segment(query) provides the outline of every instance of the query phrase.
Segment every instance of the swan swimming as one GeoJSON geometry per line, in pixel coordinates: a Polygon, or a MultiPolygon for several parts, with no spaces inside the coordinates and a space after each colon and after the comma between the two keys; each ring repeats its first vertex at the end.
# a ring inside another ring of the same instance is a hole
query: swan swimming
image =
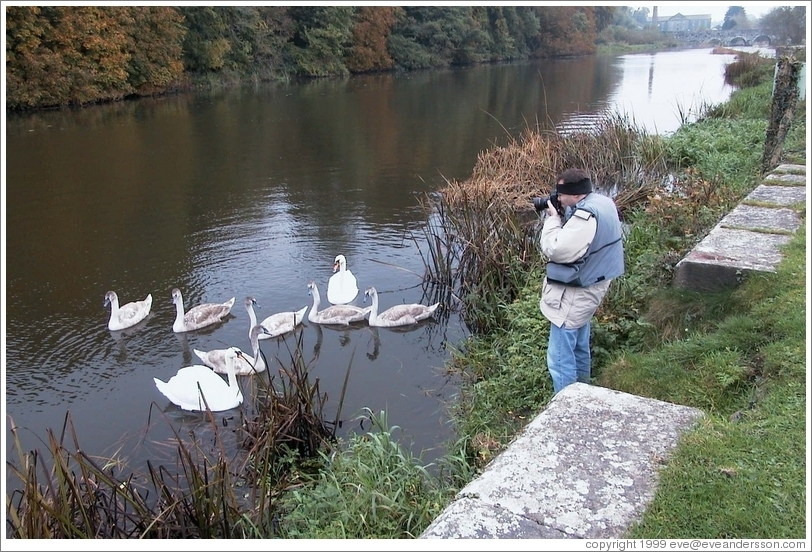
{"type": "MultiPolygon", "coordinates": [[[[259,336],[263,333],[270,333],[264,326],[257,324],[251,329],[251,343],[253,354],[253,361],[249,360],[246,356],[238,356],[234,362],[234,370],[236,375],[251,375],[266,370],[266,364],[260,350],[259,341],[259,336]]],[[[197,357],[207,366],[213,369],[216,373],[223,374],[228,374],[228,369],[226,357],[228,349],[216,349],[205,352],[194,348],[193,350],[197,357]]]]}
{"type": "Polygon", "coordinates": [[[324,324],[347,325],[353,322],[358,322],[364,320],[373,307],[360,308],[354,305],[333,305],[325,308],[320,311],[318,309],[320,302],[320,296],[318,288],[314,281],[309,281],[308,286],[309,293],[313,298],[313,304],[308,315],[308,320],[313,323],[318,324],[324,324]]]}
{"type": "MultiPolygon", "coordinates": [[[[267,339],[278,336],[291,331],[303,322],[305,313],[308,307],[307,306],[297,311],[289,311],[276,313],[267,317],[259,323],[269,331],[259,335],[259,339],[267,339]]],[[[261,308],[253,296],[246,296],[244,303],[250,319],[250,329],[257,325],[257,318],[253,307],[261,308]]]]}
{"type": "Polygon", "coordinates": [[[328,282],[327,293],[327,298],[330,303],[335,304],[344,304],[349,303],[354,300],[358,293],[357,281],[355,276],[347,267],[347,262],[344,255],[339,254],[335,257],[333,270],[334,274],[330,278],[328,282]]]}
{"type": "Polygon", "coordinates": [[[372,301],[372,309],[369,314],[369,325],[376,327],[392,327],[403,326],[415,323],[430,317],[439,306],[440,302],[427,306],[417,303],[396,305],[378,314],[378,298],[376,288],[370,287],[364,291],[365,298],[370,297],[372,301]]]}
{"type": "Polygon", "coordinates": [[[205,365],[193,365],[182,368],[166,382],[153,377],[157,389],[174,404],[185,410],[194,411],[205,411],[207,408],[214,412],[228,410],[239,406],[243,401],[243,396],[237,381],[234,369],[235,359],[244,353],[233,347],[228,349],[225,355],[228,374],[228,382],[205,365]]]}
{"type": "Polygon", "coordinates": [[[219,322],[226,318],[230,312],[235,300],[235,296],[225,302],[220,304],[214,303],[207,303],[198,305],[190,309],[184,313],[184,309],[183,298],[181,292],[177,287],[172,290],[172,301],[176,306],[176,316],[173,326],[173,331],[177,333],[196,330],[219,322]]]}
{"type": "Polygon", "coordinates": [[[107,326],[109,330],[114,331],[120,330],[131,327],[143,320],[149,314],[152,303],[152,297],[149,293],[144,300],[131,302],[119,306],[119,299],[115,291],[109,291],[105,294],[104,301],[104,307],[111,305],[111,314],[107,326]]]}

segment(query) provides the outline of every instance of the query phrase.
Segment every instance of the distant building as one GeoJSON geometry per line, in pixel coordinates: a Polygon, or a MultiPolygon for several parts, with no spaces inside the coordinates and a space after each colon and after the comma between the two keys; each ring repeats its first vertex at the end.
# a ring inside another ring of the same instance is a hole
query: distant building
{"type": "Polygon", "coordinates": [[[671,16],[658,16],[656,18],[651,18],[647,21],[650,25],[654,25],[662,32],[694,31],[707,30],[711,28],[711,14],[689,15],[678,14],[671,16]]]}

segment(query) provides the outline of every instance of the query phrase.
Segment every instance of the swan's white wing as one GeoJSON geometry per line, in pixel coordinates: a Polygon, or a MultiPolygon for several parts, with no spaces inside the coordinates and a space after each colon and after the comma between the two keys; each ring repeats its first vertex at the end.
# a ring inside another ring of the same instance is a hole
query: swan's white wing
{"type": "Polygon", "coordinates": [[[268,330],[269,334],[260,334],[259,338],[268,338],[280,335],[287,332],[292,331],[295,327],[303,322],[305,313],[308,307],[306,307],[296,312],[290,311],[277,313],[264,319],[261,324],[268,330]]]}
{"type": "Polygon", "coordinates": [[[377,324],[385,326],[403,326],[416,323],[429,317],[435,311],[439,304],[437,303],[430,306],[415,303],[411,304],[396,305],[377,315],[377,324]]]}

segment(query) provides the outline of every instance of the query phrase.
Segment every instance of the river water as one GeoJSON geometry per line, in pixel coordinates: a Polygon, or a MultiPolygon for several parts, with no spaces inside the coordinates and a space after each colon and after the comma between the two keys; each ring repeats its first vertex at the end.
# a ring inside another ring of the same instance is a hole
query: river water
{"type": "MultiPolygon", "coordinates": [[[[425,214],[419,200],[423,195],[470,174],[479,153],[537,123],[579,127],[605,111],[625,111],[651,133],[667,134],[679,128],[681,114],[727,99],[733,89],[723,82],[723,69],[734,57],[698,50],[556,60],[287,84],[269,84],[212,92],[198,92],[87,108],[5,116],[3,343],[7,455],[12,451],[8,431],[12,419],[19,428],[24,449],[43,448],[47,428],[59,431],[69,414],[83,450],[106,457],[120,450],[137,469],[160,450],[153,445],[171,436],[171,425],[180,432],[201,427],[203,415],[179,411],[155,389],[153,377],[166,380],[181,367],[198,361],[191,351],[235,345],[250,351],[244,297],[254,295],[261,307],[258,318],[311,305],[306,282],[315,280],[324,298],[335,255],[344,254],[361,290],[376,286],[382,308],[405,302],[428,302],[422,285],[425,214]],[[186,306],[237,298],[230,320],[206,330],[176,335],[171,328],[175,313],[169,292],[180,287],[186,306]],[[131,331],[108,332],[103,296],[114,289],[123,303],[153,294],[151,318],[131,331]]],[[[261,342],[266,358],[286,360],[299,341],[312,378],[327,395],[325,413],[330,420],[336,416],[346,376],[339,434],[368,427],[355,418],[365,408],[386,413],[403,444],[429,461],[443,453],[443,444],[455,435],[445,408],[458,389],[443,368],[452,348],[468,334],[454,305],[446,305],[443,315],[414,327],[373,331],[364,325],[339,331],[305,322],[300,335],[261,342]]],[[[219,415],[225,425],[234,417],[228,412],[219,415]]]]}

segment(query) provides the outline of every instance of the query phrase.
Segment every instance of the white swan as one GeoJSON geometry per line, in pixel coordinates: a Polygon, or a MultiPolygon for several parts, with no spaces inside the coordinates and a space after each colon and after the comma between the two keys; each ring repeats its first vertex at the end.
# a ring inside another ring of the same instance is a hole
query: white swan
{"type": "Polygon", "coordinates": [[[365,292],[365,297],[371,297],[372,303],[372,309],[369,315],[369,325],[376,327],[390,327],[403,326],[415,323],[430,317],[439,306],[439,302],[429,306],[422,305],[417,303],[396,305],[378,314],[378,298],[376,289],[370,286],[365,292]]]}
{"type": "MultiPolygon", "coordinates": [[[[307,306],[297,311],[289,311],[276,313],[267,317],[259,323],[269,331],[259,335],[259,339],[266,339],[278,336],[291,331],[303,322],[305,313],[308,307],[307,306]]],[[[261,308],[253,296],[247,296],[244,301],[245,307],[248,312],[250,320],[250,329],[257,325],[257,318],[253,307],[261,308]]]]}
{"type": "Polygon", "coordinates": [[[327,295],[328,301],[333,304],[344,304],[349,303],[354,300],[358,293],[357,281],[355,277],[347,267],[347,262],[345,256],[340,254],[335,257],[333,270],[334,274],[330,278],[328,282],[327,295]]]}
{"type": "Polygon", "coordinates": [[[318,309],[320,302],[320,296],[317,285],[312,280],[308,284],[309,293],[313,298],[313,304],[308,315],[308,320],[313,323],[318,324],[328,324],[345,325],[364,320],[373,307],[360,308],[354,305],[332,305],[320,311],[318,309]]]}
{"type": "Polygon", "coordinates": [[[225,302],[220,304],[214,303],[208,303],[197,305],[184,314],[184,306],[181,291],[177,288],[172,289],[172,301],[176,306],[176,318],[173,324],[173,331],[177,333],[191,331],[199,329],[221,321],[227,317],[235,301],[235,296],[225,302]]]}
{"type": "MultiPolygon", "coordinates": [[[[264,359],[260,351],[259,338],[260,334],[269,332],[264,326],[257,324],[252,328],[251,335],[251,343],[253,354],[253,361],[245,356],[238,356],[234,362],[234,370],[236,375],[250,375],[264,371],[267,367],[264,359]]],[[[220,374],[228,374],[228,369],[226,356],[229,349],[217,349],[206,352],[197,349],[193,349],[194,353],[205,365],[210,367],[216,372],[220,374]]]]}
{"type": "Polygon", "coordinates": [[[152,297],[149,293],[144,300],[131,302],[119,306],[119,300],[115,291],[109,291],[105,294],[104,301],[104,307],[111,305],[111,314],[107,326],[109,330],[114,331],[121,330],[132,326],[140,322],[149,314],[152,303],[152,297]]]}
{"type": "Polygon", "coordinates": [[[156,386],[160,392],[174,404],[185,410],[196,411],[205,411],[207,407],[214,412],[232,409],[240,405],[243,401],[243,396],[238,384],[234,369],[235,359],[243,353],[235,348],[228,348],[226,355],[228,378],[228,382],[205,365],[193,365],[182,368],[166,382],[153,377],[156,386]]]}

